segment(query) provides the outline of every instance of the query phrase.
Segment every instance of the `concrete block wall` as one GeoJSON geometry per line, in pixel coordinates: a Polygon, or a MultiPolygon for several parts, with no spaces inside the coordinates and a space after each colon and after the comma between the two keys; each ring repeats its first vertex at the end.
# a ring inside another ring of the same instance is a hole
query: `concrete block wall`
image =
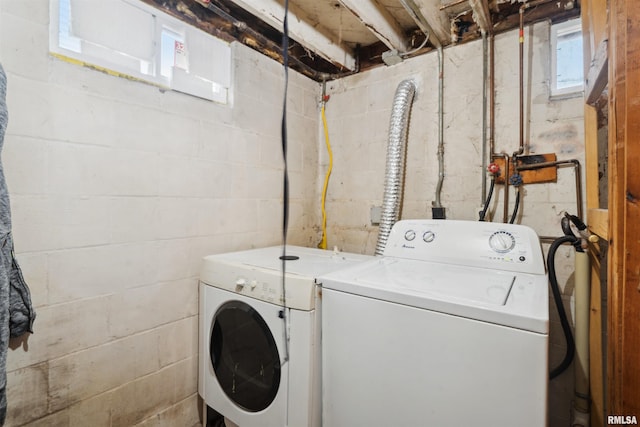
{"type": "MultiPolygon", "coordinates": [[[[438,60],[435,52],[389,67],[383,67],[328,83],[327,88],[331,98],[326,108],[334,156],[334,167],[327,199],[328,243],[349,251],[373,254],[379,227],[371,225],[370,207],[382,204],[389,121],[396,86],[404,79],[414,79],[418,86],[411,112],[406,160],[405,186],[401,218],[430,218],[438,176],[437,150],[438,140],[438,60]]],[[[444,113],[445,177],[441,198],[448,219],[477,220],[482,200],[482,40],[444,50],[444,113]]],[[[555,153],[558,159],[576,159],[584,163],[583,120],[583,98],[549,99],[550,70],[549,23],[539,23],[525,30],[525,139],[529,144],[531,154],[555,153]]],[[[519,140],[518,55],[518,32],[512,31],[496,36],[496,151],[512,153],[518,149],[519,140]]],[[[541,236],[559,236],[562,212],[577,213],[573,168],[559,168],[557,183],[526,185],[517,223],[529,225],[541,236]]],[[[550,383],[550,426],[568,426],[573,374],[571,369],[550,383]]],[[[563,288],[566,307],[571,314],[573,249],[561,248],[556,259],[559,281],[563,288]]],[[[551,304],[551,340],[550,363],[555,367],[564,355],[564,341],[555,308],[551,304]]],[[[502,189],[498,188],[492,208],[497,209],[494,220],[502,222],[502,189]]],[[[509,217],[516,197],[511,188],[509,217]]],[[[321,164],[326,167],[327,157],[321,147],[321,164]]]]}
{"type": "MultiPolygon", "coordinates": [[[[48,1],[1,0],[0,5],[0,60],[8,76],[9,123],[2,155],[11,197],[17,256],[29,284],[38,315],[34,335],[13,344],[8,356],[8,426],[190,426],[198,423],[197,382],[197,278],[202,255],[277,244],[281,241],[282,158],[280,141],[283,73],[279,64],[243,46],[233,45],[233,106],[223,106],[186,95],[111,76],[55,59],[48,54],[48,1]]],[[[318,84],[290,71],[289,150],[291,193],[290,243],[308,245],[317,239],[318,203],[315,196],[318,155],[318,84]]]]}
{"type": "MultiPolygon", "coordinates": [[[[48,8],[36,1],[0,0],[0,59],[9,77],[9,127],[2,156],[11,192],[17,255],[29,283],[38,313],[35,335],[14,344],[8,359],[9,425],[84,425],[88,419],[95,426],[138,425],[188,425],[197,423],[196,381],[197,279],[200,258],[206,254],[276,244],[280,241],[281,209],[281,156],[279,135],[282,83],[282,66],[242,46],[234,46],[234,89],[232,109],[55,60],[48,55],[48,8]]],[[[382,67],[328,84],[327,116],[335,163],[327,200],[329,244],[351,252],[373,253],[378,229],[370,224],[370,207],[381,203],[390,108],[398,82],[413,77],[419,86],[411,114],[403,218],[429,218],[437,179],[437,57],[432,53],[392,67],[382,67]]],[[[449,219],[476,219],[481,202],[482,43],[478,42],[445,49],[445,181],[441,198],[449,219]]],[[[292,72],[289,90],[289,153],[292,202],[289,243],[314,247],[319,240],[319,196],[327,160],[318,112],[319,85],[292,72]]],[[[533,153],[555,152],[560,159],[583,159],[582,98],[549,100],[549,24],[538,24],[527,29],[527,93],[526,137],[533,153]]],[[[517,147],[517,32],[509,32],[496,38],[496,150],[513,152],[517,147]]],[[[530,225],[541,235],[558,235],[561,211],[575,211],[572,169],[560,169],[558,183],[526,186],[520,223],[530,225]]],[[[570,371],[551,384],[550,426],[567,425],[572,375],[570,371]]],[[[567,308],[571,308],[572,252],[564,249],[558,254],[558,268],[567,308]]],[[[556,365],[563,352],[562,336],[552,307],[551,364],[556,365]]]]}

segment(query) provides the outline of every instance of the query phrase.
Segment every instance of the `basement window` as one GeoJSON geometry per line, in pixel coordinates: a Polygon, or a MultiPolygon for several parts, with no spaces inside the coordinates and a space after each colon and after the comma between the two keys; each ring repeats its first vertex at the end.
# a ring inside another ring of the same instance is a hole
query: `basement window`
{"type": "Polygon", "coordinates": [[[104,0],[95,2],[83,0],[50,0],[51,21],[50,26],[50,51],[60,58],[97,68],[108,73],[135,79],[223,104],[229,103],[231,56],[230,47],[227,43],[182,22],[137,0],[104,0]]]}
{"type": "Polygon", "coordinates": [[[582,36],[580,20],[578,19],[556,24],[551,27],[551,54],[552,58],[551,65],[551,97],[561,97],[581,94],[583,91],[583,82],[584,78],[583,73],[584,68],[583,61],[582,36]]]}

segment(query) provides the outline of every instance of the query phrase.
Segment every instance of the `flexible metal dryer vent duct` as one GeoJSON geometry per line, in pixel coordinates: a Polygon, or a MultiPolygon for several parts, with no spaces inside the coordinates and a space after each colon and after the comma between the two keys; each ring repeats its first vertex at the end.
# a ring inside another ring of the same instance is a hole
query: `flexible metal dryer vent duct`
{"type": "Polygon", "coordinates": [[[403,81],[398,85],[394,98],[390,122],[385,179],[384,192],[378,238],[376,246],[375,255],[382,255],[387,243],[389,234],[394,223],[398,220],[403,188],[405,157],[404,153],[406,144],[409,114],[416,88],[413,80],[409,79],[403,81]]]}

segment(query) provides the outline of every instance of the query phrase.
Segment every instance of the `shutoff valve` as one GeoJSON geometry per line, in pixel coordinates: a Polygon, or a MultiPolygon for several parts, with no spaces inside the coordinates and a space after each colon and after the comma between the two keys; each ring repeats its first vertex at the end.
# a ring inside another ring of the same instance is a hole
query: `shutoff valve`
{"type": "Polygon", "coordinates": [[[500,175],[500,168],[498,164],[494,162],[493,162],[489,164],[487,168],[488,173],[494,176],[496,176],[500,175]]]}

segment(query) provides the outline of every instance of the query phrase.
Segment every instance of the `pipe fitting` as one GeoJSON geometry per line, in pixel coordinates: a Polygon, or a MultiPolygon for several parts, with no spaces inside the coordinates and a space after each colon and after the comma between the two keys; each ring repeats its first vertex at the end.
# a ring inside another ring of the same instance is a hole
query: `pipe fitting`
{"type": "Polygon", "coordinates": [[[510,184],[515,187],[518,187],[522,185],[523,184],[523,180],[522,175],[521,175],[518,173],[514,173],[509,179],[510,184]]]}
{"type": "Polygon", "coordinates": [[[487,168],[488,173],[493,176],[497,176],[501,174],[500,173],[501,170],[498,164],[494,162],[493,162],[489,164],[487,168]]]}

